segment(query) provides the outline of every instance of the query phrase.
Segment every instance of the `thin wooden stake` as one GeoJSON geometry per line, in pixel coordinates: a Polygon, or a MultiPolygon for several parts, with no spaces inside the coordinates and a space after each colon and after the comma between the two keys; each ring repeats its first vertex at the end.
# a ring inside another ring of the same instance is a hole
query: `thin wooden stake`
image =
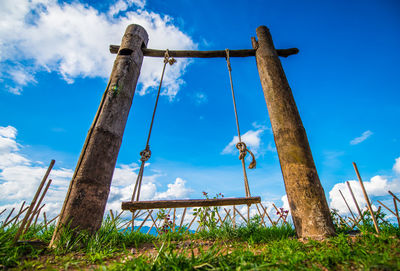
{"type": "Polygon", "coordinates": [[[257,204],[256,203],[256,207],[261,219],[261,224],[264,224],[265,228],[266,226],[266,225],[264,221],[265,214],[261,214],[261,213],[257,204]]]}
{"type": "Polygon", "coordinates": [[[8,209],[5,208],[4,210],[0,212],[0,216],[1,215],[8,209]]]}
{"type": "Polygon", "coordinates": [[[285,218],[283,213],[279,210],[278,209],[273,202],[273,207],[275,208],[277,212],[284,222],[286,225],[287,223],[286,218],[285,218]]]}
{"type": "Polygon", "coordinates": [[[353,166],[355,170],[359,181],[365,198],[369,210],[377,233],[379,234],[380,232],[376,219],[371,206],[368,196],[366,191],[362,180],[357,167],[355,163],[356,162],[353,162],[353,166]]]}
{"type": "Polygon", "coordinates": [[[237,210],[235,206],[234,205],[234,210],[239,214],[246,223],[248,223],[248,222],[242,214],[237,210]]]}
{"type": "Polygon", "coordinates": [[[232,220],[233,218],[232,225],[233,223],[233,228],[236,228],[236,215],[235,211],[236,209],[234,204],[233,209],[233,215],[232,220]]]}
{"type": "MultiPolygon", "coordinates": [[[[52,182],[52,179],[49,179],[49,180],[39,200],[33,212],[33,214],[37,213],[38,209],[40,206],[52,182]]],[[[26,233],[28,230],[34,217],[34,215],[32,215],[28,221],[26,228],[24,233],[26,233]]]]}
{"type": "Polygon", "coordinates": [[[46,212],[43,213],[44,221],[44,226],[46,229],[47,231],[47,221],[46,212]]]}
{"type": "Polygon", "coordinates": [[[173,225],[172,232],[175,232],[175,220],[176,212],[176,208],[174,208],[173,217],[173,225]]]}
{"type": "Polygon", "coordinates": [[[45,183],[55,163],[55,160],[51,160],[51,162],[41,182],[33,199],[25,216],[13,240],[14,244],[15,243],[19,240],[19,238],[23,231],[25,227],[27,221],[32,211],[35,206],[36,202],[45,183]]]}
{"type": "Polygon", "coordinates": [[[143,222],[142,222],[137,230],[137,232],[140,232],[140,230],[143,226],[144,224],[152,213],[153,211],[154,210],[150,210],[148,214],[144,219],[143,222]]]}
{"type": "Polygon", "coordinates": [[[4,227],[13,222],[14,221],[13,225],[15,225],[17,223],[19,216],[25,212],[29,207],[28,205],[27,207],[26,207],[21,211],[13,218],[6,224],[3,225],[3,227],[4,227]]]}
{"type": "Polygon", "coordinates": [[[226,210],[224,207],[224,211],[226,212],[226,215],[223,221],[224,223],[227,218],[228,216],[231,222],[233,221],[233,220],[231,216],[230,215],[230,211],[232,210],[228,209],[230,210],[226,210]]]}
{"type": "Polygon", "coordinates": [[[261,203],[260,205],[264,211],[264,214],[266,214],[268,219],[269,219],[270,222],[273,227],[275,224],[270,217],[267,211],[267,207],[266,209],[261,203]]]}
{"type": "Polygon", "coordinates": [[[46,225],[46,226],[49,225],[60,216],[58,214],[57,216],[50,220],[46,225]]]}
{"type": "Polygon", "coordinates": [[[15,209],[16,208],[12,208],[12,209],[4,222],[3,225],[6,224],[7,224],[8,219],[9,219],[15,209]]]}
{"type": "Polygon", "coordinates": [[[220,223],[222,227],[222,217],[221,219],[220,215],[218,211],[218,207],[216,210],[217,217],[218,215],[218,219],[217,224],[219,220],[220,223]]]}
{"type": "Polygon", "coordinates": [[[346,183],[347,185],[353,200],[358,212],[360,217],[364,224],[364,222],[363,215],[357,201],[353,192],[350,184],[348,180],[346,183]]]}
{"type": "Polygon", "coordinates": [[[36,215],[35,222],[34,220],[34,225],[33,226],[35,227],[39,216],[42,209],[45,205],[44,203],[42,206],[38,211],[36,215]]]}
{"type": "Polygon", "coordinates": [[[400,220],[398,208],[397,203],[395,198],[393,198],[394,207],[395,207],[396,216],[398,223],[398,227],[400,227],[400,220]]]}
{"type": "Polygon", "coordinates": [[[340,189],[339,190],[339,191],[348,209],[354,220],[352,221],[356,221],[356,219],[346,200],[340,189]]]}
{"type": "Polygon", "coordinates": [[[180,224],[179,229],[180,230],[181,230],[183,223],[187,208],[185,206],[183,213],[180,224]]]}
{"type": "Polygon", "coordinates": [[[390,191],[387,192],[391,195],[392,195],[393,198],[400,202],[400,200],[395,194],[390,191]]]}
{"type": "Polygon", "coordinates": [[[185,232],[190,230],[191,225],[192,225],[196,218],[197,218],[198,214],[196,212],[196,214],[193,218],[185,232]]]}

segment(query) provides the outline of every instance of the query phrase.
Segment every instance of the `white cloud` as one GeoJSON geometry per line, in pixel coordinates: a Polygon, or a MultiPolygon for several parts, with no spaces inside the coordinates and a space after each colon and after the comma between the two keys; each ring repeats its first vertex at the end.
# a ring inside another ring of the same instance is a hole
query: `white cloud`
{"type": "Polygon", "coordinates": [[[398,174],[400,174],[400,157],[399,157],[395,159],[395,163],[393,167],[393,170],[398,174]]]}
{"type": "MultiPolygon", "coordinates": [[[[260,127],[259,129],[255,130],[250,130],[241,136],[242,140],[246,145],[256,156],[260,154],[261,148],[261,137],[266,128],[264,127],[260,127]]],[[[222,150],[222,154],[236,154],[237,152],[236,145],[239,141],[239,140],[238,136],[234,136],[231,142],[222,150]]]]}
{"type": "MultiPolygon", "coordinates": [[[[389,181],[387,177],[377,175],[371,178],[370,181],[364,181],[363,183],[370,200],[372,200],[376,197],[380,197],[389,196],[388,192],[389,190],[395,193],[400,192],[400,180],[396,179],[389,181]]],[[[349,214],[348,209],[343,199],[340,194],[339,189],[342,193],[354,214],[357,214],[357,210],[346,183],[337,183],[332,189],[329,193],[330,203],[330,208],[337,209],[340,214],[349,214]]],[[[366,202],[359,182],[354,180],[350,180],[349,182],[357,202],[360,208],[364,209],[366,205],[366,202]]]]}
{"type": "MultiPolygon", "coordinates": [[[[15,94],[20,94],[23,86],[35,81],[34,74],[41,71],[56,72],[69,83],[73,82],[75,78],[94,77],[109,78],[114,58],[108,51],[109,44],[119,44],[126,26],[133,23],[143,26],[149,34],[149,47],[154,48],[187,49],[193,49],[197,46],[190,37],[174,26],[172,18],[144,10],[145,1],[137,0],[121,0],[110,6],[108,13],[103,13],[90,6],[75,1],[71,3],[60,3],[56,0],[40,1],[18,0],[5,0],[0,3],[0,75],[0,78],[7,79],[12,83],[7,83],[6,88],[15,94]],[[130,10],[134,5],[139,8],[135,10],[130,10]]],[[[158,84],[162,68],[162,59],[155,59],[145,58],[142,68],[139,83],[139,94],[147,93],[158,84]]],[[[184,82],[181,77],[190,61],[181,59],[166,71],[163,93],[172,99],[177,93],[180,87],[184,82]]]]}
{"type": "Polygon", "coordinates": [[[172,184],[168,184],[168,188],[166,192],[156,193],[155,199],[181,199],[188,198],[190,194],[193,190],[185,186],[186,182],[186,181],[180,178],[176,178],[175,182],[172,184]]]}
{"type": "MultiPolygon", "coordinates": [[[[2,146],[10,146],[8,147],[0,148],[0,208],[1,210],[8,206],[18,207],[24,199],[29,203],[33,197],[47,169],[42,163],[34,162],[25,157],[20,152],[20,146],[16,141],[17,129],[11,126],[0,127],[0,146],[3,139],[9,140],[2,146]]],[[[113,179],[107,206],[107,210],[111,209],[120,211],[121,206],[121,202],[131,200],[133,190],[139,168],[137,164],[133,163],[128,165],[118,165],[114,172],[113,179]]],[[[156,171],[148,171],[143,178],[140,197],[141,200],[188,198],[193,189],[186,187],[186,181],[177,177],[174,183],[167,184],[167,191],[158,191],[157,186],[159,185],[158,178],[163,175],[156,171]]],[[[55,216],[60,212],[73,172],[73,169],[59,168],[54,168],[48,178],[53,180],[44,200],[46,204],[45,210],[49,219],[55,216]]]]}
{"type": "Polygon", "coordinates": [[[361,136],[359,137],[357,137],[350,141],[351,146],[352,145],[356,145],[364,141],[370,137],[370,136],[374,133],[369,130],[368,130],[364,132],[363,132],[361,136]]]}

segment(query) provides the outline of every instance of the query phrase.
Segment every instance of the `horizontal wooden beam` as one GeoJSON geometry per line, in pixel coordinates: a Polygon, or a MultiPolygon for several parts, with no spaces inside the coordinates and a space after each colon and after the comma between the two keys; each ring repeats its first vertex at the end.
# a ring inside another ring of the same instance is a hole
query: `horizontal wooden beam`
{"type": "Polygon", "coordinates": [[[197,207],[222,206],[237,205],[252,204],[261,203],[261,197],[242,197],[240,198],[231,198],[209,199],[197,199],[175,200],[169,200],[147,201],[140,201],[126,202],[122,202],[122,210],[134,210],[149,209],[172,208],[197,207]]]}
{"type": "MultiPolygon", "coordinates": [[[[207,51],[185,50],[169,50],[169,56],[177,58],[209,58],[222,57],[226,57],[226,53],[225,50],[207,51]]],[[[244,57],[255,56],[255,49],[243,49],[239,50],[229,50],[230,57],[244,57]]],[[[154,49],[142,48],[143,55],[149,57],[164,57],[166,50],[158,50],[154,49]]],[[[296,54],[300,51],[296,48],[290,48],[288,49],[277,49],[277,55],[283,57],[287,57],[294,54],[296,54]]],[[[118,53],[120,46],[118,45],[110,45],[110,53],[114,54],[118,53]]]]}

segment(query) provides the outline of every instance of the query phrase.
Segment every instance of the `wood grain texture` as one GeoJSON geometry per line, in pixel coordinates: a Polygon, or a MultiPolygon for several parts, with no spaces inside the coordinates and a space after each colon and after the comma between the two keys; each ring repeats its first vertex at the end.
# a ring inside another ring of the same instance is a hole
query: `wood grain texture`
{"type": "MultiPolygon", "coordinates": [[[[209,58],[226,57],[226,53],[225,50],[202,51],[194,50],[169,50],[169,56],[177,58],[209,58]]],[[[246,57],[255,56],[256,49],[242,49],[238,50],[229,50],[230,57],[246,57]]],[[[166,50],[161,50],[145,48],[142,48],[143,55],[147,57],[164,57],[166,50]]],[[[288,49],[277,49],[277,55],[283,57],[287,57],[294,54],[296,54],[300,51],[296,48],[290,48],[288,49]]],[[[110,45],[109,49],[111,54],[117,54],[120,49],[120,45],[110,45]]]]}
{"type": "Polygon", "coordinates": [[[233,198],[211,199],[196,199],[174,200],[146,201],[122,202],[122,209],[125,210],[154,209],[169,208],[199,207],[220,206],[251,204],[261,203],[261,197],[242,197],[240,198],[233,198]]]}
{"type": "Polygon", "coordinates": [[[259,26],[256,31],[258,40],[253,39],[253,47],[256,48],[256,60],[263,91],[267,106],[275,141],[292,216],[298,237],[303,238],[323,239],[335,234],[335,232],[328,205],[325,196],[324,191],[319,179],[310,148],[305,130],[302,123],[294,98],[277,53],[273,44],[272,38],[268,28],[264,26],[259,26]]]}

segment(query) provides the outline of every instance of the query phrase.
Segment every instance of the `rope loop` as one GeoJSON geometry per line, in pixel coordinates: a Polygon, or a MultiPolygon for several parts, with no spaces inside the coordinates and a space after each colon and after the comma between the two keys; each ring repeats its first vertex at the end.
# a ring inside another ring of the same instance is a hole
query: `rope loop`
{"type": "Polygon", "coordinates": [[[248,152],[252,157],[252,160],[248,168],[250,169],[254,169],[256,166],[256,162],[254,154],[249,150],[244,142],[238,142],[236,145],[236,147],[239,151],[240,152],[239,156],[239,160],[241,160],[245,158],[248,152]]]}
{"type": "Polygon", "coordinates": [[[170,57],[169,52],[169,51],[167,48],[164,56],[164,62],[165,64],[168,63],[171,65],[172,65],[177,62],[173,57],[170,57]]]}
{"type": "Polygon", "coordinates": [[[142,151],[140,153],[141,158],[139,159],[143,162],[145,162],[149,160],[151,156],[151,149],[150,151],[149,146],[145,146],[147,147],[142,151]]]}
{"type": "Polygon", "coordinates": [[[225,49],[226,55],[227,66],[229,71],[232,71],[231,64],[230,65],[230,60],[229,49],[225,49]]]}

